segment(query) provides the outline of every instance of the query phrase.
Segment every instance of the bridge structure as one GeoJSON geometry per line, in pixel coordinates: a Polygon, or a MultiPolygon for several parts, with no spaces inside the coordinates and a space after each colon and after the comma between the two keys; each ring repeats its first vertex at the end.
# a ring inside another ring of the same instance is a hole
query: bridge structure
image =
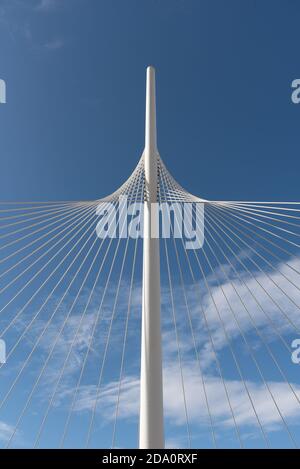
{"type": "Polygon", "coordinates": [[[158,152],[156,126],[155,69],[147,67],[145,147],[137,166],[121,187],[110,195],[91,201],[0,202],[0,338],[7,344],[6,363],[0,364],[0,436],[5,446],[52,447],[115,447],[118,433],[126,434],[126,418],[138,420],[138,448],[154,449],[166,447],[166,438],[174,426],[185,427],[185,447],[248,446],[272,447],[278,445],[277,434],[286,447],[299,447],[300,388],[293,360],[293,340],[299,336],[300,282],[299,234],[300,202],[242,201],[210,201],[189,193],[171,175],[158,152]],[[186,206],[189,214],[189,228],[195,227],[200,220],[204,244],[189,250],[182,235],[185,229],[179,208],[186,206]],[[162,204],[171,207],[173,217],[168,237],[161,237],[159,208],[162,204]],[[127,223],[128,205],[134,217],[134,228],[141,227],[142,237],[129,235],[127,223]],[[107,227],[112,220],[118,225],[119,236],[113,236],[107,227]],[[105,236],[99,236],[99,220],[105,218],[105,236]],[[106,424],[111,429],[110,442],[106,430],[101,444],[99,432],[102,436],[106,424]],[[198,220],[196,207],[201,207],[201,216],[198,220]],[[132,368],[130,374],[126,373],[126,363],[132,368]]]}

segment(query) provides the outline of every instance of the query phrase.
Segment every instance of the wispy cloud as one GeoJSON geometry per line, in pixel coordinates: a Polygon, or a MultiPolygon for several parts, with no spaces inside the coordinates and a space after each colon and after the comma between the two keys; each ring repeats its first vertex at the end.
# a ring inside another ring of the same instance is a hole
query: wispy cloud
{"type": "MultiPolygon", "coordinates": [[[[41,13],[53,12],[54,13],[62,6],[63,6],[67,3],[62,0],[42,0],[30,1],[10,0],[4,0],[3,4],[0,7],[0,22],[7,32],[10,38],[15,42],[22,41],[34,50],[54,51],[60,49],[65,45],[65,41],[59,31],[56,35],[51,32],[51,37],[46,41],[37,34],[35,26],[35,23],[42,21],[47,22],[47,17],[41,13]]],[[[43,34],[47,29],[48,28],[43,28],[43,34]]]]}
{"type": "MultiPolygon", "coordinates": [[[[280,275],[280,271],[285,273],[293,282],[297,282],[297,274],[287,267],[286,263],[278,263],[275,271],[268,271],[269,278],[257,270],[248,274],[240,272],[244,285],[237,280],[231,269],[226,270],[228,278],[220,276],[220,285],[212,275],[208,277],[210,292],[202,281],[197,284],[218,358],[229,348],[224,332],[225,326],[231,341],[240,340],[241,333],[255,335],[252,320],[242,305],[233,285],[244,300],[255,323],[268,342],[277,340],[276,334],[272,333],[273,325],[249,293],[251,291],[279,329],[282,335],[290,334],[293,329],[281,312],[259,284],[263,285],[293,321],[298,322],[298,311],[288,298],[277,288],[276,283],[295,301],[300,301],[298,290],[280,275]],[[237,324],[224,296],[224,292],[238,320],[237,324]],[[222,324],[216,310],[216,304],[222,319],[222,324]]],[[[50,361],[36,397],[45,404],[49,396],[45,389],[51,391],[51,386],[55,386],[63,362],[72,343],[73,351],[54,402],[54,411],[65,412],[71,402],[77,380],[89,342],[103,289],[99,287],[81,324],[80,318],[90,291],[85,289],[64,330],[55,347],[55,358],[50,361]]],[[[193,285],[187,284],[186,289],[205,384],[213,419],[217,429],[232,429],[233,423],[223,383],[213,364],[215,359],[204,323],[198,296],[193,285]]],[[[174,289],[176,312],[184,370],[184,379],[189,418],[194,428],[209,424],[199,366],[195,361],[193,341],[187,323],[187,312],[182,297],[181,285],[175,284],[174,289]]],[[[174,332],[168,287],[162,286],[165,414],[168,420],[178,428],[185,424],[185,417],[179,372],[177,364],[177,342],[174,332]]],[[[102,381],[97,415],[101,417],[101,425],[112,424],[119,385],[117,378],[127,305],[129,287],[128,282],[123,280],[110,347],[114,355],[110,361],[110,371],[102,381]]],[[[269,432],[282,429],[281,417],[265,384],[245,373],[244,378],[256,410],[262,423],[269,432]]],[[[223,378],[229,394],[237,423],[244,429],[258,431],[256,418],[243,381],[228,375],[225,368],[223,378]]],[[[119,419],[137,419],[139,408],[139,375],[128,368],[122,384],[119,419]]],[[[282,413],[293,425],[300,416],[300,405],[284,380],[266,379],[269,386],[282,413]]],[[[101,327],[97,329],[91,350],[90,365],[95,359],[100,367],[103,348],[107,339],[107,332],[112,311],[111,307],[115,296],[116,284],[111,281],[101,316],[101,327]]],[[[56,317],[41,342],[35,360],[36,366],[44,362],[55,340],[72,302],[71,297],[61,305],[56,317]]],[[[97,392],[97,376],[89,373],[80,385],[74,410],[77,415],[93,411],[97,392]]],[[[140,316],[141,286],[137,285],[133,292],[134,307],[128,335],[136,340],[135,347],[139,346],[139,338],[136,333],[136,326],[140,316]]],[[[27,337],[29,349],[45,326],[57,299],[53,299],[47,314],[37,320],[27,337]]],[[[300,260],[296,257],[287,261],[299,271],[300,260]]],[[[300,398],[300,383],[294,382],[292,386],[300,398]]],[[[19,329],[23,328],[25,323],[19,322],[19,329]]],[[[261,346],[259,337],[256,342],[261,346]]]]}
{"type": "MultiPolygon", "coordinates": [[[[14,429],[14,427],[2,421],[0,421],[0,440],[1,442],[5,442],[8,440],[12,433],[14,429]]],[[[18,433],[17,437],[19,435],[19,431],[18,433]]]]}
{"type": "MultiPolygon", "coordinates": [[[[181,426],[185,425],[186,421],[184,406],[180,382],[180,374],[178,368],[169,363],[164,370],[164,402],[165,416],[172,425],[181,426]]],[[[190,424],[200,427],[208,426],[208,414],[198,368],[192,363],[184,372],[186,397],[188,406],[188,415],[190,424]]],[[[218,378],[210,376],[204,376],[209,399],[210,411],[217,431],[223,429],[234,427],[234,423],[224,389],[223,382],[218,378]]],[[[274,431],[282,429],[282,419],[265,385],[248,380],[247,384],[258,415],[266,431],[274,431]]],[[[254,427],[259,432],[256,417],[242,382],[228,379],[224,381],[227,387],[237,424],[240,428],[254,427]]],[[[119,412],[119,419],[137,418],[139,411],[139,378],[135,376],[127,376],[123,381],[119,412]]],[[[284,416],[291,423],[296,423],[300,415],[300,406],[294,396],[290,393],[286,383],[273,381],[267,383],[276,397],[277,405],[284,416]]],[[[114,417],[119,385],[118,381],[113,381],[104,385],[98,395],[97,413],[101,416],[102,425],[112,421],[114,417]]],[[[98,389],[93,385],[80,387],[76,405],[74,411],[80,414],[84,412],[91,412],[94,407],[98,389]]],[[[60,396],[62,406],[64,399],[68,399],[71,390],[65,390],[64,394],[60,396]]],[[[294,385],[298,395],[300,398],[300,386],[294,385]]]]}
{"type": "Polygon", "coordinates": [[[59,0],[40,0],[38,4],[36,5],[35,9],[36,11],[47,12],[50,10],[54,9],[59,6],[62,2],[62,0],[58,1],[59,0]]]}

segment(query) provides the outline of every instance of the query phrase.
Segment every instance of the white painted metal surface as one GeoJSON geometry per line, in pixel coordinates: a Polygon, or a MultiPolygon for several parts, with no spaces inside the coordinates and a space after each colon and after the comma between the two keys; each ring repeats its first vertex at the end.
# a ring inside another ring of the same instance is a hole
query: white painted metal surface
{"type": "Polygon", "coordinates": [[[160,271],[159,238],[151,238],[151,233],[155,232],[158,223],[157,214],[151,210],[151,204],[157,202],[157,160],[158,154],[156,136],[156,114],[155,91],[155,71],[153,67],[147,67],[146,106],[145,145],[144,155],[145,173],[145,185],[146,199],[144,203],[144,230],[143,263],[143,298],[142,311],[141,376],[140,405],[140,423],[139,448],[154,449],[164,448],[163,407],[162,368],[161,335],[160,302],[160,271]]]}

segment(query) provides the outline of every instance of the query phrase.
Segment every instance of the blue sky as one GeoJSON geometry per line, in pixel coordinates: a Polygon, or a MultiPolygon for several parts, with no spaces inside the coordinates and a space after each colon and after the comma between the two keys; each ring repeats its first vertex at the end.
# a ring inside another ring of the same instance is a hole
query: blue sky
{"type": "Polygon", "coordinates": [[[1,3],[1,54],[0,75],[6,80],[8,105],[0,108],[2,165],[0,190],[2,199],[93,199],[110,192],[112,187],[117,187],[135,165],[143,149],[144,128],[145,67],[151,63],[157,67],[158,121],[158,139],[160,153],[177,179],[192,192],[213,199],[298,199],[298,150],[299,106],[291,104],[291,81],[299,76],[297,1],[249,1],[241,2],[165,0],[142,1],[47,0],[5,1],[1,3]]]}
{"type": "MultiPolygon", "coordinates": [[[[157,79],[158,145],[161,156],[174,177],[190,192],[210,200],[299,200],[299,144],[300,107],[291,102],[291,82],[299,76],[299,5],[296,1],[144,0],[0,0],[0,76],[7,84],[7,104],[0,106],[1,163],[0,180],[0,200],[93,200],[109,194],[123,183],[135,166],[142,153],[144,141],[145,69],[150,63],[156,67],[157,79]]],[[[187,446],[187,441],[172,325],[166,271],[162,270],[166,411],[166,433],[169,446],[187,446]]],[[[212,447],[203,398],[198,394],[199,376],[193,353],[187,322],[183,317],[183,298],[175,263],[172,270],[182,343],[193,446],[212,447]]],[[[13,446],[31,447],[47,404],[45,396],[55,384],[55,376],[73,336],[77,321],[96,274],[94,269],[57,349],[32,405],[16,435],[13,446]]],[[[134,323],[129,339],[124,404],[118,430],[117,446],[134,446],[136,442],[138,382],[139,311],[141,265],[139,260],[135,283],[134,323]]],[[[229,325],[234,347],[269,434],[272,445],[288,447],[290,442],[272,409],[255,367],[251,367],[236,325],[230,320],[219,285],[202,258],[211,286],[229,325]]],[[[237,405],[241,428],[246,447],[262,446],[263,442],[241,391],[241,384],[224,338],[209,295],[198,272],[200,292],[210,320],[225,378],[237,405]]],[[[80,284],[79,278],[58,311],[62,313],[49,330],[12,400],[0,410],[0,436],[4,444],[16,420],[41,364],[80,284]]],[[[50,415],[40,446],[55,447],[60,443],[57,428],[63,428],[74,384],[86,345],[84,328],[76,340],[77,352],[72,356],[55,406],[50,415]]],[[[66,445],[83,446],[102,354],[101,329],[97,336],[100,349],[93,349],[66,445]],[[99,357],[98,369],[92,366],[99,357]]],[[[300,444],[299,410],[286,396],[286,388],[259,341],[251,324],[241,312],[241,306],[230,289],[230,299],[242,318],[242,327],[256,349],[267,380],[271,382],[300,444]]],[[[99,407],[91,446],[109,446],[120,358],[120,347],[113,347],[104,379],[103,406],[99,407]]],[[[212,398],[218,429],[218,442],[221,447],[236,447],[237,443],[213,360],[203,352],[203,367],[212,398]]],[[[61,286],[14,357],[1,371],[7,379],[2,382],[1,392],[4,396],[23,360],[46,323],[64,290],[61,286]]],[[[251,299],[247,298],[265,338],[299,393],[299,371],[272,333],[251,299]]],[[[202,322],[197,319],[197,303],[186,266],[184,272],[200,349],[205,352],[209,347],[202,322]]],[[[125,269],[119,306],[120,322],[116,322],[114,339],[118,345],[124,327],[130,272],[130,261],[125,269]]],[[[278,319],[278,313],[243,270],[243,277],[284,331],[288,344],[296,334],[278,319]]],[[[26,317],[6,337],[9,348],[50,291],[44,290],[26,317]]],[[[113,274],[105,308],[109,319],[120,266],[120,259],[113,274]]],[[[1,324],[2,331],[27,299],[25,295],[12,306],[1,324]]],[[[88,329],[99,302],[96,294],[87,311],[86,324],[88,329]]],[[[297,321],[297,309],[281,298],[283,308],[297,321]]],[[[295,266],[300,266],[296,250],[292,249],[288,260],[295,266]]],[[[17,290],[13,286],[1,299],[2,307],[17,290]]],[[[277,281],[279,272],[287,266],[276,261],[277,272],[269,272],[277,281]]],[[[260,270],[247,260],[248,268],[259,278],[260,270]]],[[[228,279],[218,270],[223,288],[229,288],[228,279]]],[[[284,288],[299,301],[299,294],[283,282],[284,288]]],[[[65,280],[72,281],[73,266],[65,280]]],[[[233,272],[228,270],[229,279],[235,281],[233,272]]],[[[226,272],[228,265],[219,252],[226,272]]],[[[133,246],[127,255],[132,258],[133,246]]],[[[101,295],[102,283],[96,293],[101,295]]]]}

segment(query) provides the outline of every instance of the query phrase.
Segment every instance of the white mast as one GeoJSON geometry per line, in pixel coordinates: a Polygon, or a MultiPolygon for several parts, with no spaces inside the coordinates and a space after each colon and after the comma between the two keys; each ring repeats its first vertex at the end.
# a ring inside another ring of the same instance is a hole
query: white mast
{"type": "Polygon", "coordinates": [[[147,67],[146,101],[145,144],[144,154],[145,176],[145,187],[146,199],[144,203],[144,229],[143,252],[143,286],[141,360],[140,420],[139,448],[150,449],[159,449],[164,448],[163,407],[162,368],[161,335],[160,304],[160,267],[159,238],[151,237],[151,232],[155,234],[158,224],[158,211],[151,211],[151,204],[157,202],[157,186],[158,180],[157,167],[156,118],[155,89],[155,71],[153,67],[147,67]]]}

